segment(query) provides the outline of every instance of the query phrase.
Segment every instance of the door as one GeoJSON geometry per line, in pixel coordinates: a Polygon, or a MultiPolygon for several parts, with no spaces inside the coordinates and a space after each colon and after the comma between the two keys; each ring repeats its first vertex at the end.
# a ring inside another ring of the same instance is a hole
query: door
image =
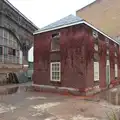
{"type": "Polygon", "coordinates": [[[109,60],[107,60],[106,65],[106,81],[107,87],[110,83],[110,64],[109,60]]]}

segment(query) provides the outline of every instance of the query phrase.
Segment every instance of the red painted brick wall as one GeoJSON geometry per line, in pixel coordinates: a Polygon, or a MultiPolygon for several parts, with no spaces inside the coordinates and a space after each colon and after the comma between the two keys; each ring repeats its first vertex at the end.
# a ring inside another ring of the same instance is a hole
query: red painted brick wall
{"type": "MultiPolygon", "coordinates": [[[[92,51],[93,47],[91,43],[91,41],[95,41],[92,35],[92,28],[89,27],[85,25],[76,25],[78,26],[74,26],[57,30],[60,34],[60,44],[61,50],[62,51],[55,53],[60,55],[61,69],[61,82],[51,82],[50,79],[50,64],[51,60],[50,57],[52,53],[51,51],[50,53],[50,47],[51,43],[52,35],[55,31],[46,32],[41,34],[35,35],[34,46],[34,71],[33,78],[34,84],[43,85],[53,85],[65,87],[79,88],[81,91],[86,89],[85,88],[95,87],[93,86],[97,85],[94,82],[94,73],[93,62],[93,58],[91,59],[92,56],[94,52],[92,51]],[[81,46],[80,43],[77,42],[81,41],[81,46]],[[87,41],[88,42],[84,42],[86,39],[87,41]],[[85,52],[86,50],[90,53],[85,52]],[[76,45],[76,49],[74,48],[76,45]],[[81,40],[83,40],[83,41],[82,43],[81,40]]],[[[104,57],[100,57],[99,64],[100,62],[100,80],[98,84],[103,88],[106,87],[106,61],[104,57]]],[[[99,34],[99,44],[105,43],[105,38],[103,35],[99,34]]],[[[114,79],[114,69],[113,67],[113,71],[111,67],[111,79],[114,79]]]]}

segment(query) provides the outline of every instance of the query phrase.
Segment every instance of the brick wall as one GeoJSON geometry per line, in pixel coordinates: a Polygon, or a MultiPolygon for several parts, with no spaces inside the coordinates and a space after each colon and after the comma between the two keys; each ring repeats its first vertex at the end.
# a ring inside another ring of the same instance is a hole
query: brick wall
{"type": "MultiPolygon", "coordinates": [[[[98,32],[98,42],[99,48],[98,54],[102,55],[99,55],[100,75],[100,81],[96,84],[94,81],[94,74],[93,59],[92,52],[93,52],[94,55],[94,51],[91,51],[93,47],[91,43],[93,43],[93,46],[95,40],[92,35],[92,28],[91,28],[86,25],[82,24],[82,25],[73,26],[68,28],[64,28],[56,31],[61,32],[60,33],[61,37],[60,38],[61,51],[55,54],[60,55],[61,69],[61,82],[51,82],[50,79],[50,67],[51,57],[50,46],[52,33],[56,32],[52,31],[36,35],[35,34],[34,49],[34,67],[33,80],[35,84],[42,85],[52,85],[66,87],[70,87],[77,88],[84,91],[86,87],[87,88],[92,88],[97,85],[100,85],[101,89],[106,87],[106,55],[104,55],[106,51],[100,51],[102,50],[100,49],[105,49],[101,45],[106,43],[105,39],[107,38],[98,32]],[[77,45],[79,45],[81,52],[77,52],[80,50],[76,49],[73,49],[75,44],[77,49],[77,45]],[[80,41],[82,41],[80,40],[84,40],[82,45],[81,48],[79,42],[80,41]],[[91,58],[87,57],[91,54],[91,58]],[[86,50],[87,48],[87,52],[85,52],[86,50]],[[77,42],[75,41],[78,40],[77,42]],[[67,49],[67,54],[66,52],[67,49]]],[[[111,80],[114,80],[114,68],[111,67],[111,80]]],[[[111,46],[111,44],[108,45],[111,46]]],[[[118,49],[118,48],[119,47],[115,48],[118,49]]]]}
{"type": "MultiPolygon", "coordinates": [[[[43,33],[41,34],[35,35],[34,46],[34,70],[33,79],[35,84],[46,85],[54,85],[66,87],[70,87],[79,88],[83,89],[85,86],[85,64],[81,64],[80,61],[80,59],[73,59],[74,63],[72,63],[71,56],[71,51],[68,47],[70,43],[69,42],[69,41],[71,38],[74,44],[75,37],[79,34],[81,34],[81,28],[80,26],[78,27],[80,28],[78,33],[76,33],[76,29],[78,29],[79,28],[74,27],[65,28],[57,31],[60,32],[60,40],[61,50],[63,50],[66,46],[67,50],[67,53],[64,52],[66,51],[60,51],[60,54],[58,51],[57,55],[60,55],[61,69],[61,82],[51,82],[50,79],[50,67],[51,55],[54,54],[50,52],[50,45],[51,37],[52,35],[55,31],[43,33]],[[65,54],[68,54],[66,58],[66,62],[62,59],[67,55],[65,54]],[[74,64],[73,66],[71,65],[74,64]],[[77,67],[72,67],[75,66],[77,67]],[[47,58],[46,56],[47,54],[47,58]]],[[[74,57],[78,58],[78,54],[74,54],[73,58],[74,57]]],[[[79,54],[79,57],[81,57],[83,56],[83,52],[82,54],[79,54]]]]}
{"type": "Polygon", "coordinates": [[[97,28],[98,28],[107,34],[113,37],[115,37],[119,35],[120,35],[120,27],[119,23],[120,19],[120,12],[119,14],[120,9],[119,4],[120,6],[120,0],[95,0],[97,1],[77,11],[76,14],[90,23],[97,28]]]}

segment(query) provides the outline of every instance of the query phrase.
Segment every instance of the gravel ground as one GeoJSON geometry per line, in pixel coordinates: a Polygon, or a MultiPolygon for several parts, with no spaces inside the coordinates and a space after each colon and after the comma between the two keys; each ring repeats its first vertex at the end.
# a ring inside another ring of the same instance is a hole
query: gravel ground
{"type": "Polygon", "coordinates": [[[1,87],[0,91],[2,91],[0,95],[0,120],[107,120],[107,116],[106,113],[110,113],[112,109],[113,110],[117,112],[119,112],[119,106],[116,106],[106,102],[106,101],[99,98],[96,102],[94,98],[92,102],[92,98],[87,100],[83,100],[83,98],[79,96],[78,97],[72,96],[66,96],[57,94],[47,93],[43,93],[32,91],[28,89],[26,89],[26,83],[24,87],[24,85],[19,86],[13,85],[14,86],[1,87]],[[11,87],[12,89],[12,90],[10,89],[11,87]]]}

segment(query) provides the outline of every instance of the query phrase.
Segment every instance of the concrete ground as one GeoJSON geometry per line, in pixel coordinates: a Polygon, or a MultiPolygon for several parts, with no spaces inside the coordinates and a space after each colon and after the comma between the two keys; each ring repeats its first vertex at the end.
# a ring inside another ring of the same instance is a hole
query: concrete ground
{"type": "Polygon", "coordinates": [[[26,87],[31,85],[28,82],[27,84],[23,84],[19,86],[17,85],[12,85],[4,87],[5,86],[0,87],[0,120],[107,120],[107,113],[110,114],[112,110],[116,112],[119,112],[119,105],[115,106],[100,98],[99,95],[92,97],[89,98],[77,96],[67,96],[58,94],[50,93],[42,93],[33,91],[30,87],[26,87]]]}

